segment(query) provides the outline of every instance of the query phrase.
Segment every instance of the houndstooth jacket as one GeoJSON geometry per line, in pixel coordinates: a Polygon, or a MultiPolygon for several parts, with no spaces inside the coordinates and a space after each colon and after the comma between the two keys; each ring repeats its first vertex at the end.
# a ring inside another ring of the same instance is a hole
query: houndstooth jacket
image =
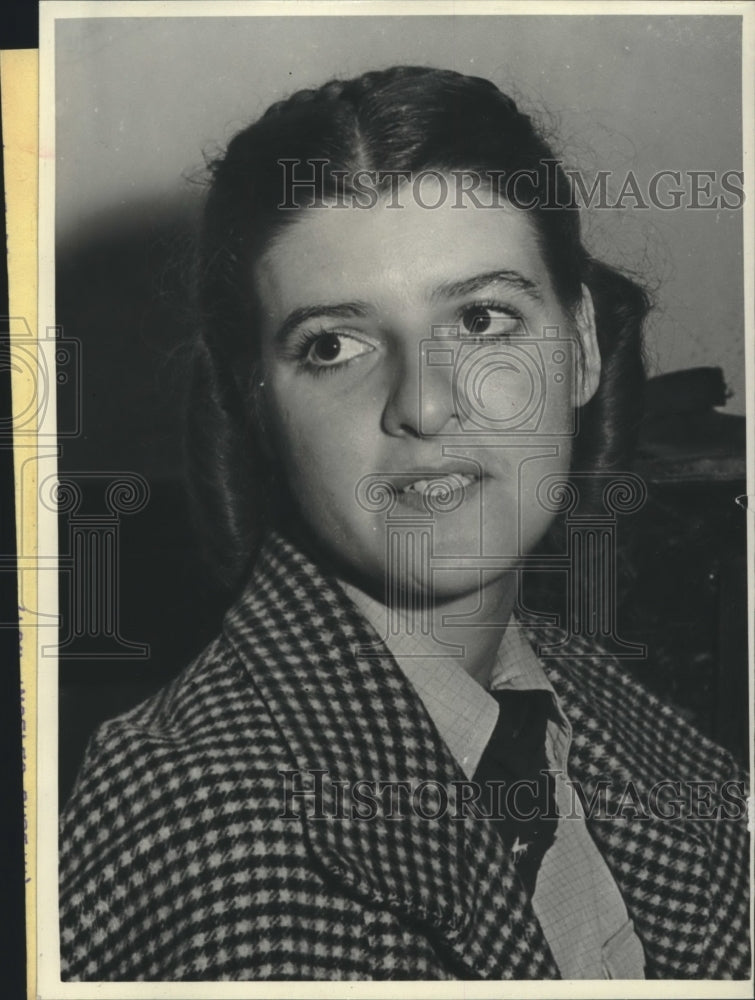
{"type": "MultiPolygon", "coordinates": [[[[221,635],[168,689],[100,729],[93,739],[62,822],[60,868],[61,971],[64,980],[425,979],[557,979],[557,967],[502,841],[488,820],[424,819],[414,812],[366,821],[337,806],[344,784],[361,779],[452,782],[464,778],[414,691],[390,654],[356,659],[355,645],[371,645],[377,638],[339,587],[289,542],[274,536],[260,556],[250,586],[228,614],[221,635]],[[293,818],[285,818],[284,783],[294,771],[310,782],[312,769],[320,772],[320,813],[301,797],[293,818]]],[[[749,976],[748,839],[744,821],[629,817],[591,820],[590,830],[619,887],[646,953],[649,978],[736,978],[749,976]]],[[[723,781],[733,773],[730,758],[604,658],[545,661],[546,670],[574,729],[569,771],[591,798],[602,779],[619,795],[631,780],[640,795],[661,779],[723,781]]]]}

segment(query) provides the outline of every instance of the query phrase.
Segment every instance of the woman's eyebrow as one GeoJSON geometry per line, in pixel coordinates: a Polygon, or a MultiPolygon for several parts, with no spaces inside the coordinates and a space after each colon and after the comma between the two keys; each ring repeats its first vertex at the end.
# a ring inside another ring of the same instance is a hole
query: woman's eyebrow
{"type": "Polygon", "coordinates": [[[432,298],[455,298],[476,292],[495,284],[506,284],[526,294],[536,302],[542,302],[542,294],[537,284],[517,271],[505,269],[475,274],[468,278],[443,283],[434,290],[432,298]]]}
{"type": "Polygon", "coordinates": [[[274,335],[274,339],[278,342],[283,341],[298,326],[306,322],[324,317],[343,318],[366,317],[370,310],[366,303],[358,301],[340,303],[305,306],[294,309],[288,314],[274,335]]]}

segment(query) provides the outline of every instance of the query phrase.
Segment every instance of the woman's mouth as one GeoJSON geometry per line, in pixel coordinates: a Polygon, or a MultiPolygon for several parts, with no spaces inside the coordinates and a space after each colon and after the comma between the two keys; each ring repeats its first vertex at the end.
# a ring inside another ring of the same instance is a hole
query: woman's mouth
{"type": "Polygon", "coordinates": [[[452,472],[426,475],[406,482],[402,485],[396,484],[399,502],[413,509],[433,513],[448,512],[457,508],[464,502],[479,483],[479,477],[465,472],[452,472]]]}
{"type": "Polygon", "coordinates": [[[475,477],[467,474],[457,473],[452,473],[417,480],[406,485],[400,492],[405,493],[410,492],[423,494],[429,490],[434,491],[438,490],[451,492],[469,487],[477,481],[475,477]]]}

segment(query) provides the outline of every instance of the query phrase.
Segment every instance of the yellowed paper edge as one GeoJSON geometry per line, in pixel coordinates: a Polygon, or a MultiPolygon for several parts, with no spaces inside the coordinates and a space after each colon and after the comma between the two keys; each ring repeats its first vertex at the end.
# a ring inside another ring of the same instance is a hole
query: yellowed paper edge
{"type": "Polygon", "coordinates": [[[12,411],[14,415],[14,459],[17,549],[19,561],[18,589],[21,636],[21,710],[22,714],[26,931],[27,939],[27,996],[36,996],[36,735],[36,681],[37,651],[34,629],[29,627],[30,616],[37,607],[37,576],[33,566],[26,567],[24,562],[35,559],[37,551],[36,467],[35,463],[39,384],[36,379],[37,276],[38,116],[38,54],[35,49],[0,52],[0,82],[2,101],[9,293],[12,411]]]}

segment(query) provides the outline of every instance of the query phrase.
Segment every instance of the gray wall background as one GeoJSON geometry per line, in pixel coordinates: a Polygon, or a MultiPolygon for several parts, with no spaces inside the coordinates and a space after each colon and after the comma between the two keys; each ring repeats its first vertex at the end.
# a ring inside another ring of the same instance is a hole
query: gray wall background
{"type": "MultiPolygon", "coordinates": [[[[588,177],[600,168],[613,171],[613,193],[630,168],[645,187],[656,170],[738,170],[742,168],[740,18],[732,16],[458,16],[84,19],[56,22],[58,281],[66,333],[84,340],[84,434],[68,456],[91,462],[96,447],[120,447],[119,461],[154,475],[172,474],[175,404],[169,402],[180,381],[181,342],[188,336],[189,317],[175,318],[181,311],[180,284],[148,273],[151,251],[184,230],[202,194],[196,180],[207,154],[216,154],[239,128],[259,115],[272,101],[327,79],[403,62],[441,66],[490,78],[546,123],[566,161],[588,177]],[[119,280],[127,310],[112,292],[119,280]],[[109,437],[97,436],[102,424],[109,425],[109,437]],[[164,340],[154,330],[171,327],[164,340]]],[[[634,270],[659,290],[647,344],[651,374],[702,365],[721,365],[732,394],[726,412],[745,412],[742,232],[741,210],[594,210],[586,221],[591,248],[610,262],[634,270]]]]}

